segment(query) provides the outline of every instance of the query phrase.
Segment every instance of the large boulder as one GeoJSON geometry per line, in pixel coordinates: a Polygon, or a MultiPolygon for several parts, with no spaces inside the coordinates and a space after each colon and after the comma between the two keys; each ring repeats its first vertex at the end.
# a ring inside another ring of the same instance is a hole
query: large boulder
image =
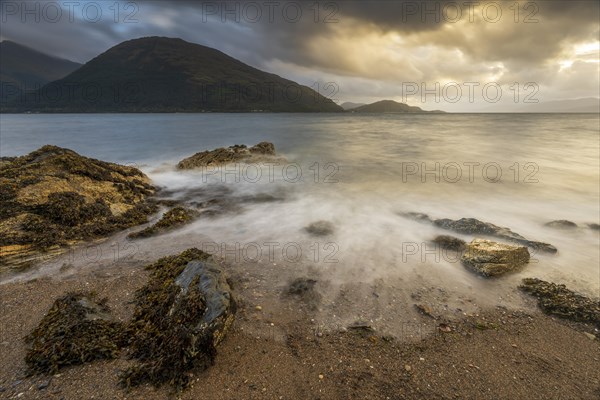
{"type": "Polygon", "coordinates": [[[3,266],[18,267],[43,254],[52,252],[58,247],[78,241],[105,236],[113,232],[146,222],[148,215],[157,211],[156,206],[148,199],[156,192],[147,176],[134,167],[124,166],[84,157],[68,149],[47,145],[25,156],[4,160],[0,167],[0,273],[3,266]]]}
{"type": "Polygon", "coordinates": [[[248,163],[275,162],[283,159],[276,156],[274,144],[267,142],[261,142],[254,146],[249,148],[245,145],[236,145],[225,148],[218,148],[213,150],[200,152],[193,155],[181,161],[177,164],[177,168],[186,170],[211,166],[215,166],[224,165],[232,163],[248,163]]]}
{"type": "Polygon", "coordinates": [[[124,386],[134,386],[147,381],[157,385],[168,383],[184,388],[189,382],[189,371],[193,369],[205,369],[211,365],[216,354],[216,348],[222,341],[234,320],[236,305],[229,286],[221,269],[210,255],[197,249],[189,249],[177,256],[166,257],[147,267],[152,273],[147,285],[139,290],[136,299],[136,308],[130,325],[131,339],[131,352],[134,357],[140,360],[140,364],[125,371],[121,378],[124,386]]]}
{"type": "Polygon", "coordinates": [[[511,271],[515,270],[529,262],[530,257],[528,249],[526,247],[504,244],[482,239],[475,239],[467,245],[466,250],[461,258],[461,262],[467,267],[477,273],[485,277],[492,277],[499,276],[511,271]]]}

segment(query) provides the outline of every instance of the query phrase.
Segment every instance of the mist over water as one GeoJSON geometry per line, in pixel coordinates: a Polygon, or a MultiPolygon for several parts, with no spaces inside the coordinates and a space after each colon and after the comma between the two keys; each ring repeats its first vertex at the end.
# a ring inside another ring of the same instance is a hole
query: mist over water
{"type": "Polygon", "coordinates": [[[201,209],[211,207],[210,199],[227,199],[226,212],[199,220],[167,235],[137,241],[137,257],[145,261],[195,246],[251,266],[259,261],[277,269],[278,286],[294,276],[311,276],[328,283],[324,304],[340,301],[340,287],[355,287],[358,300],[364,293],[375,308],[394,303],[396,294],[406,300],[422,288],[444,288],[447,303],[467,295],[483,305],[514,304],[515,288],[523,277],[536,277],[557,282],[594,296],[600,295],[600,235],[585,224],[600,222],[600,136],[598,115],[514,114],[378,115],[201,114],[189,115],[106,115],[2,115],[2,157],[23,154],[48,143],[69,148],[87,156],[141,167],[163,191],[161,196],[182,200],[201,209]],[[470,217],[507,227],[529,239],[553,244],[559,249],[558,255],[532,254],[532,261],[523,270],[496,280],[483,280],[465,269],[452,255],[432,252],[429,241],[439,234],[451,234],[469,241],[474,237],[458,235],[400,216],[406,212],[423,212],[435,219],[470,217]],[[250,166],[238,165],[217,169],[176,171],[176,162],[199,151],[236,144],[251,145],[270,140],[290,164],[250,166]],[[321,237],[310,236],[303,228],[319,219],[332,222],[335,233],[321,237]],[[558,230],[543,226],[547,221],[567,219],[581,226],[575,230],[558,230]]]}

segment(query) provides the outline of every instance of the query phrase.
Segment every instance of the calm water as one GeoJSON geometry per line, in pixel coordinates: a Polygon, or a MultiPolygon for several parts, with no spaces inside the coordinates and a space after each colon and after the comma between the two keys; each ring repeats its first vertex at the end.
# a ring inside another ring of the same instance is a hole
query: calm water
{"type": "Polygon", "coordinates": [[[170,114],[166,115],[1,115],[1,156],[24,154],[46,144],[62,146],[95,158],[139,166],[159,185],[171,190],[172,195],[191,202],[206,200],[219,191],[238,197],[268,194],[284,200],[275,202],[243,204],[243,211],[231,216],[200,221],[165,237],[139,242],[148,258],[193,244],[200,237],[208,237],[218,243],[300,243],[304,252],[302,265],[309,264],[315,242],[301,230],[310,222],[323,219],[333,222],[336,234],[321,241],[335,244],[335,251],[319,242],[318,267],[331,281],[372,281],[398,276],[424,284],[447,284],[458,290],[488,285],[455,263],[422,254],[421,245],[442,231],[398,216],[405,211],[425,212],[434,218],[473,217],[507,227],[529,238],[554,244],[559,250],[558,256],[534,255],[534,260],[526,269],[492,284],[500,288],[514,288],[522,277],[534,276],[568,284],[596,296],[600,290],[599,235],[584,224],[600,222],[600,131],[598,115],[499,115],[355,115],[170,114]],[[288,168],[262,166],[261,170],[236,168],[230,170],[175,172],[174,163],[201,150],[241,143],[250,145],[270,140],[294,167],[288,168]],[[556,219],[570,219],[583,227],[575,231],[557,231],[542,225],[556,219]],[[329,253],[335,253],[333,265],[322,261],[329,253]]]}

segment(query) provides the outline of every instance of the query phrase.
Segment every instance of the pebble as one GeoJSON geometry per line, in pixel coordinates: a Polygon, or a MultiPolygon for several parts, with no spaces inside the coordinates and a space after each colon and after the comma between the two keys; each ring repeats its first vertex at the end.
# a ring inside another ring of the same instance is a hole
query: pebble
{"type": "Polygon", "coordinates": [[[43,382],[37,385],[37,389],[40,390],[46,389],[50,384],[50,381],[47,381],[43,382]]]}
{"type": "Polygon", "coordinates": [[[407,365],[404,366],[404,368],[407,372],[411,372],[412,371],[412,367],[411,366],[407,364],[407,365]]]}
{"type": "Polygon", "coordinates": [[[262,306],[258,305],[254,308],[258,311],[262,311],[262,306]]]}
{"type": "Polygon", "coordinates": [[[322,380],[324,379],[324,375],[323,374],[319,374],[319,379],[322,380]]]}
{"type": "Polygon", "coordinates": [[[596,336],[590,333],[586,332],[584,332],[584,335],[590,339],[591,340],[595,340],[596,338],[596,336]]]}

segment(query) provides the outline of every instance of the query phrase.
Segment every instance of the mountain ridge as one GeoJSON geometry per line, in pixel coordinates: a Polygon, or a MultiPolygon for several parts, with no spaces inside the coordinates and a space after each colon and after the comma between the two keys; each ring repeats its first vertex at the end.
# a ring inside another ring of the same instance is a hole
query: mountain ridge
{"type": "Polygon", "coordinates": [[[339,112],[343,109],[308,87],[248,65],[216,49],[175,38],[153,36],[130,40],[120,43],[95,57],[80,68],[63,78],[42,87],[37,93],[38,97],[14,105],[15,111],[52,112],[248,112],[255,111],[278,112],[339,112]],[[49,93],[59,95],[49,99],[49,93]]]}

